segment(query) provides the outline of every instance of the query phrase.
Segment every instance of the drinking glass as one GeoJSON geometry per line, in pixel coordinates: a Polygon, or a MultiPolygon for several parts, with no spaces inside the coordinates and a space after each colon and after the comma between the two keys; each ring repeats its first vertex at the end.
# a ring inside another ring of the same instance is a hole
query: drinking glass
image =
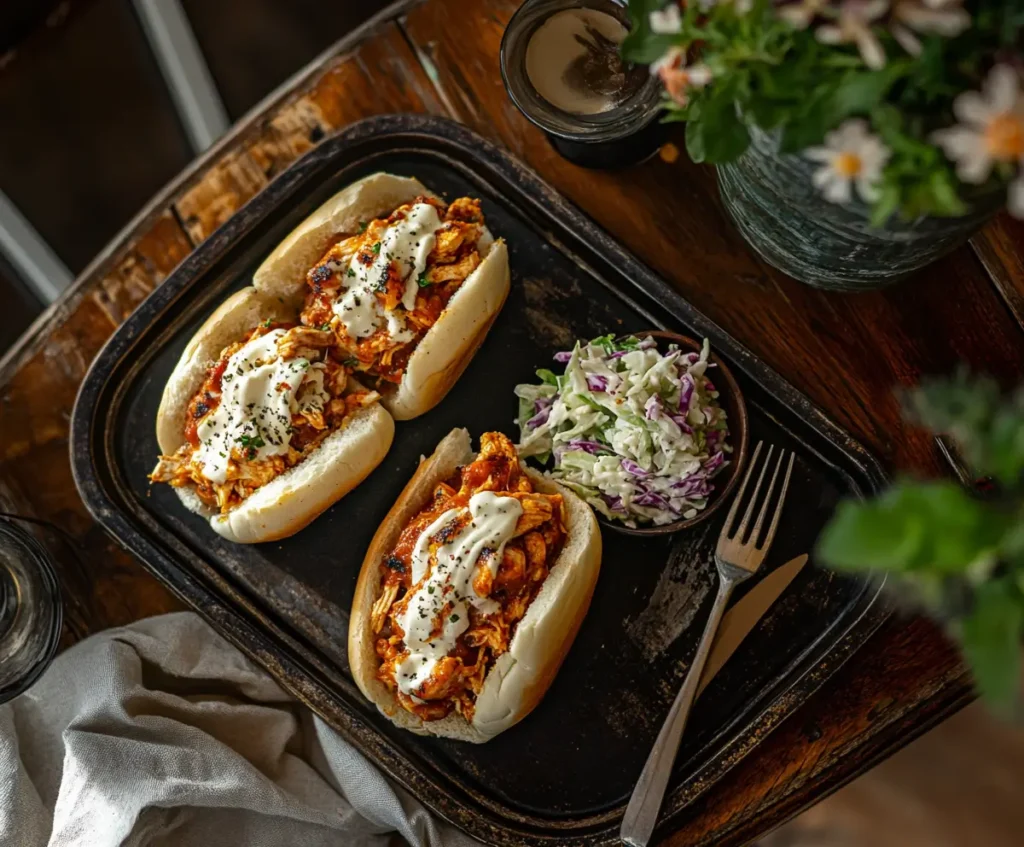
{"type": "Polygon", "coordinates": [[[61,630],[62,610],[59,587],[48,550],[24,524],[20,518],[0,516],[0,703],[6,702],[24,691],[35,682],[49,664],[56,650],[61,630]]]}

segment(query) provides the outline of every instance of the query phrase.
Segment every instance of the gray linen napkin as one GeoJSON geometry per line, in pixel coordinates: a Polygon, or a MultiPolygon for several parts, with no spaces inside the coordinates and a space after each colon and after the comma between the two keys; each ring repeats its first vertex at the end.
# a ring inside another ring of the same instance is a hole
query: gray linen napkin
{"type": "Polygon", "coordinates": [[[221,845],[371,847],[396,842],[395,833],[416,847],[468,847],[477,843],[429,815],[418,802],[387,780],[357,751],[192,613],[177,613],[147,620],[89,638],[62,654],[34,687],[0,709],[0,845],[19,847],[108,847],[146,845],[217,847],[221,845]]]}

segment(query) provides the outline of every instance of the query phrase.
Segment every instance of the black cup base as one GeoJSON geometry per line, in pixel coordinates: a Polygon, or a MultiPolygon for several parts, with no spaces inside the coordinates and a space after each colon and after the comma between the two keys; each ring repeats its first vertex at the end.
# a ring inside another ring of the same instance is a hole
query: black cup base
{"type": "Polygon", "coordinates": [[[625,168],[642,162],[655,153],[667,140],[669,126],[655,119],[633,134],[619,139],[597,142],[586,142],[569,139],[549,133],[545,133],[553,148],[565,159],[581,167],[602,170],[612,170],[625,168]]]}

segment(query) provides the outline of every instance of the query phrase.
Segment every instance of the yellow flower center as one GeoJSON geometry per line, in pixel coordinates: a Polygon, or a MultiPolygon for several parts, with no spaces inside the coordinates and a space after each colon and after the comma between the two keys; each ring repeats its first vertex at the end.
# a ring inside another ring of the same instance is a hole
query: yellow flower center
{"type": "Polygon", "coordinates": [[[833,161],[833,166],[835,171],[842,176],[848,179],[854,178],[861,172],[863,164],[861,158],[854,153],[848,152],[844,152],[837,154],[833,161]]]}
{"type": "Polygon", "coordinates": [[[987,126],[984,134],[985,144],[991,156],[999,161],[1010,161],[1018,159],[1024,156],[1024,116],[1005,113],[994,118],[987,126]]]}

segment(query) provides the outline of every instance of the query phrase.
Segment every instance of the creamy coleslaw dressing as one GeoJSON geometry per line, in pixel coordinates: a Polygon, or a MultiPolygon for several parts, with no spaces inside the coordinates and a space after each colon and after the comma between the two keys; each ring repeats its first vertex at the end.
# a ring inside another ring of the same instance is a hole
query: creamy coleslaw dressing
{"type": "Polygon", "coordinates": [[[469,603],[485,615],[499,611],[498,603],[476,593],[472,583],[479,567],[488,568],[494,578],[506,543],[511,538],[523,508],[517,499],[481,491],[471,497],[468,506],[470,521],[449,541],[438,548],[432,558],[429,547],[431,540],[466,512],[462,508],[447,510],[420,535],[412,555],[411,581],[415,588],[398,620],[404,634],[404,642],[409,654],[396,666],[396,678],[399,690],[410,697],[431,676],[437,663],[455,647],[456,639],[469,627],[469,603]]]}
{"type": "Polygon", "coordinates": [[[426,203],[416,203],[409,211],[405,218],[388,227],[381,239],[375,261],[370,265],[364,265],[355,255],[347,269],[341,270],[343,283],[348,286],[333,306],[333,311],[340,319],[350,338],[364,338],[374,334],[385,324],[389,335],[395,342],[410,341],[415,335],[394,311],[385,310],[374,293],[387,280],[390,264],[395,261],[405,283],[401,305],[408,311],[413,311],[419,286],[418,280],[426,268],[427,258],[436,245],[436,234],[443,224],[435,207],[426,203]]]}
{"type": "Polygon", "coordinates": [[[276,329],[251,341],[230,357],[222,379],[222,392],[219,405],[196,427],[200,443],[194,457],[202,466],[204,475],[214,483],[225,483],[232,449],[238,449],[248,458],[255,461],[287,453],[290,445],[292,414],[306,410],[322,411],[330,397],[324,386],[324,365],[299,357],[283,361],[278,355],[278,343],[287,331],[276,329]]]}

